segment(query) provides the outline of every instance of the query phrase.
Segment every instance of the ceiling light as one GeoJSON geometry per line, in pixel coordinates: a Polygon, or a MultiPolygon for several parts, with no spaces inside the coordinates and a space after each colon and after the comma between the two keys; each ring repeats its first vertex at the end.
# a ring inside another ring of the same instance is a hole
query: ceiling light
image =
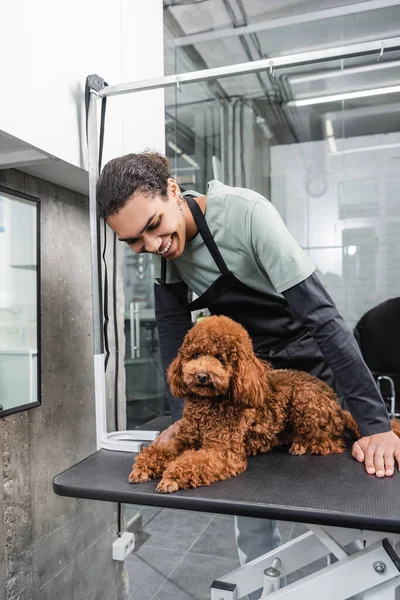
{"type": "Polygon", "coordinates": [[[333,128],[332,121],[331,119],[326,119],[325,124],[326,133],[327,137],[334,136],[334,132],[333,128]]]}
{"type": "Polygon", "coordinates": [[[293,100],[286,103],[287,107],[298,107],[333,102],[344,100],[388,94],[400,92],[400,85],[388,87],[357,91],[317,97],[307,98],[297,100],[293,100]]]}
{"type": "Polygon", "coordinates": [[[331,154],[335,154],[337,151],[336,141],[334,135],[334,131],[331,118],[330,120],[328,117],[325,121],[325,127],[328,144],[331,154]]]}
{"type": "Polygon", "coordinates": [[[259,126],[260,128],[263,132],[267,139],[271,139],[275,136],[274,135],[266,121],[265,118],[261,117],[262,116],[257,116],[256,118],[256,122],[259,126]]]}
{"type": "Polygon", "coordinates": [[[349,154],[363,152],[382,150],[386,150],[400,147],[400,143],[394,143],[390,144],[378,145],[373,146],[369,146],[354,148],[350,148],[333,152],[332,154],[342,155],[343,154],[349,154]]]}
{"type": "Polygon", "coordinates": [[[169,141],[168,144],[169,147],[175,152],[180,155],[182,154],[182,150],[178,147],[171,141],[169,141]]]}
{"type": "Polygon", "coordinates": [[[377,70],[400,67],[400,61],[398,60],[384,63],[380,62],[376,64],[363,66],[351,67],[344,69],[327,70],[319,73],[311,73],[306,75],[294,76],[288,76],[288,82],[292,85],[300,84],[308,82],[346,76],[374,71],[377,70]]]}
{"type": "Polygon", "coordinates": [[[328,136],[327,138],[328,144],[330,151],[331,154],[336,154],[337,152],[336,140],[335,140],[334,136],[328,136]]]}

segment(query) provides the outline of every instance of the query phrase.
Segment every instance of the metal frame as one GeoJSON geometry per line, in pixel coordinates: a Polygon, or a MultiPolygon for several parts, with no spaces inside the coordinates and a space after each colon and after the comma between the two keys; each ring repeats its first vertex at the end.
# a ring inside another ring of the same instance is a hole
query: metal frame
{"type": "Polygon", "coordinates": [[[128,93],[158,89],[174,86],[181,86],[185,83],[193,83],[234,76],[256,73],[267,70],[273,71],[277,69],[286,67],[364,55],[376,52],[378,57],[383,47],[385,51],[400,49],[400,37],[391,38],[359,43],[283,56],[275,57],[249,62],[180,74],[123,84],[107,86],[98,92],[100,98],[128,93]]]}
{"type": "MultiPolygon", "coordinates": [[[[3,193],[13,198],[26,200],[35,205],[36,211],[36,218],[35,222],[36,230],[36,246],[35,250],[36,266],[36,319],[37,329],[36,334],[37,372],[37,402],[31,402],[8,409],[0,411],[0,418],[14,413],[23,411],[40,406],[42,404],[41,399],[41,363],[42,359],[41,344],[41,234],[41,202],[40,198],[0,185],[0,194],[3,193]]],[[[31,368],[32,357],[30,351],[29,355],[30,383],[32,383],[31,368]]]]}
{"type": "Polygon", "coordinates": [[[388,375],[379,375],[377,378],[377,385],[383,398],[384,394],[382,387],[381,382],[384,381],[388,382],[390,387],[390,407],[389,416],[392,418],[398,418],[400,415],[399,413],[396,413],[396,396],[395,385],[393,379],[388,375]]]}
{"type": "Polygon", "coordinates": [[[94,358],[97,447],[130,452],[140,450],[141,444],[137,435],[143,436],[141,440],[152,440],[159,432],[148,432],[128,431],[108,433],[107,428],[103,338],[102,315],[102,295],[99,220],[96,207],[96,186],[98,178],[98,155],[97,100],[105,97],[164,88],[174,86],[181,90],[182,84],[199,82],[227,77],[256,73],[267,70],[272,74],[277,69],[293,66],[376,53],[378,60],[382,55],[383,49],[387,51],[400,49],[400,37],[378,40],[271,58],[234,65],[173,75],[159,78],[116,85],[104,86],[104,80],[96,74],[89,77],[90,94],[88,112],[88,154],[91,254],[94,358]]]}
{"type": "Polygon", "coordinates": [[[105,359],[103,331],[101,258],[99,218],[97,214],[96,195],[96,188],[98,177],[98,154],[99,150],[97,120],[97,91],[104,83],[102,79],[97,76],[93,76],[89,79],[91,85],[88,112],[88,152],[89,194],[90,229],[91,251],[92,304],[93,320],[94,379],[95,389],[96,435],[97,449],[103,448],[108,450],[139,452],[143,441],[152,441],[157,436],[158,432],[121,431],[108,433],[107,428],[105,373],[104,364],[105,359]]]}
{"type": "Polygon", "coordinates": [[[395,600],[395,587],[400,583],[399,558],[394,550],[394,545],[398,536],[390,535],[380,532],[365,532],[358,530],[308,525],[310,531],[222,577],[211,584],[211,600],[237,600],[258,589],[263,588],[262,600],[308,600],[312,598],[323,598],[329,600],[342,600],[363,592],[363,600],[395,600]],[[323,557],[327,557],[327,566],[312,574],[282,588],[279,587],[279,580],[323,557]],[[339,560],[331,565],[329,557],[330,552],[339,560]],[[344,546],[351,547],[353,551],[349,552],[344,546]]]}

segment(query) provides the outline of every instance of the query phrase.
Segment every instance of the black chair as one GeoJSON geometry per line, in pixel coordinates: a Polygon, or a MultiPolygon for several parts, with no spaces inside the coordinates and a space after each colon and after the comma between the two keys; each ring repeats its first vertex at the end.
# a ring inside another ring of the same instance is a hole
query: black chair
{"type": "Polygon", "coordinates": [[[373,375],[379,389],[386,404],[390,417],[400,417],[400,374],[386,373],[382,373],[372,372],[373,375]]]}

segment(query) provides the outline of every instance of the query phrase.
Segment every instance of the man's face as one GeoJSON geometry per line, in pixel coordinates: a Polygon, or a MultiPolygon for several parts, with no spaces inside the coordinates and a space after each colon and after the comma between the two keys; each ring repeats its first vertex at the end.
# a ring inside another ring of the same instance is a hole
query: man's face
{"type": "Polygon", "coordinates": [[[147,252],[156,253],[169,259],[174,259],[180,256],[184,249],[186,241],[186,222],[178,204],[180,200],[180,192],[176,183],[171,178],[168,182],[167,198],[158,195],[152,196],[142,193],[134,193],[116,214],[110,216],[106,219],[108,224],[118,236],[119,240],[127,243],[135,253],[147,252]]]}

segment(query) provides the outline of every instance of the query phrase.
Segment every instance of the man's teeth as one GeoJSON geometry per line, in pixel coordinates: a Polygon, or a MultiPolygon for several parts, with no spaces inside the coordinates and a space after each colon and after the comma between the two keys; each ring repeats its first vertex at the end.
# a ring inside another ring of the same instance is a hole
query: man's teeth
{"type": "Polygon", "coordinates": [[[158,251],[159,254],[165,254],[170,249],[172,242],[172,237],[171,237],[168,243],[163,249],[158,251]]]}

